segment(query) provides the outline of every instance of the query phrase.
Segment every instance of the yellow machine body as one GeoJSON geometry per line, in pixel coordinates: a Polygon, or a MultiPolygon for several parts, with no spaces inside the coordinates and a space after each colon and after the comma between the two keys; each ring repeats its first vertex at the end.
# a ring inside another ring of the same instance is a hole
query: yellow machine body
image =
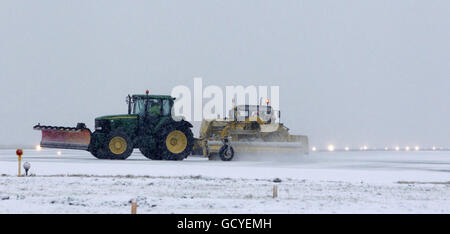
{"type": "MultiPolygon", "coordinates": [[[[222,145],[224,139],[229,139],[231,145],[237,153],[242,152],[295,152],[308,154],[309,150],[308,137],[303,135],[291,135],[288,128],[283,124],[278,122],[276,118],[276,112],[270,106],[250,105],[234,106],[228,115],[232,118],[221,118],[209,120],[203,120],[200,129],[200,136],[194,145],[194,153],[209,156],[209,154],[218,152],[222,145]]],[[[278,111],[278,117],[280,116],[278,111]]]]}

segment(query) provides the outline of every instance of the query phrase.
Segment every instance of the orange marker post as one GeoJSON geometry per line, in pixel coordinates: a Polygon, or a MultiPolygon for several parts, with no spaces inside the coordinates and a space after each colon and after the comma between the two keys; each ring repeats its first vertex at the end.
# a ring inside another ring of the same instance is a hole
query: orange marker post
{"type": "Polygon", "coordinates": [[[21,177],[21,158],[23,154],[23,150],[22,149],[18,149],[16,150],[16,154],[18,157],[18,177],[21,177]]]}
{"type": "Polygon", "coordinates": [[[132,201],[131,204],[131,214],[137,214],[137,202],[136,201],[132,201]]]}

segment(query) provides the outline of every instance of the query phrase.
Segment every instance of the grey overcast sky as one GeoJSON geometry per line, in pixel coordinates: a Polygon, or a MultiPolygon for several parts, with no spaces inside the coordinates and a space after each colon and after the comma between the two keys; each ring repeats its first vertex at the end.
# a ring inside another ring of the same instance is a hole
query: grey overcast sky
{"type": "Polygon", "coordinates": [[[366,144],[370,146],[441,145],[450,146],[450,1],[379,0],[365,1],[360,0],[260,1],[209,1],[126,1],[0,0],[0,108],[2,124],[0,132],[0,145],[22,144],[26,145],[39,143],[40,133],[31,129],[35,123],[73,126],[78,122],[86,122],[92,129],[95,116],[126,112],[125,96],[129,93],[142,93],[148,88],[152,93],[169,94],[175,85],[193,86],[193,77],[202,77],[205,85],[280,85],[281,96],[282,121],[296,133],[309,135],[311,144],[320,147],[333,143],[340,147],[366,144]]]}

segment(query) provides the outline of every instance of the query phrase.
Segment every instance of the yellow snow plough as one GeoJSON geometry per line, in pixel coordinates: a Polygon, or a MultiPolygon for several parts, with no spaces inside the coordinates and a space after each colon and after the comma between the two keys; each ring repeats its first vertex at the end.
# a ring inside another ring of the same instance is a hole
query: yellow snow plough
{"type": "Polygon", "coordinates": [[[202,155],[206,157],[211,157],[218,154],[222,160],[229,161],[233,159],[235,152],[293,152],[307,154],[309,153],[308,137],[301,135],[291,135],[287,127],[277,121],[280,117],[280,112],[275,110],[270,105],[239,105],[233,107],[229,112],[229,118],[220,118],[209,120],[204,119],[201,125],[199,138],[194,142],[193,151],[193,155],[202,155]]]}

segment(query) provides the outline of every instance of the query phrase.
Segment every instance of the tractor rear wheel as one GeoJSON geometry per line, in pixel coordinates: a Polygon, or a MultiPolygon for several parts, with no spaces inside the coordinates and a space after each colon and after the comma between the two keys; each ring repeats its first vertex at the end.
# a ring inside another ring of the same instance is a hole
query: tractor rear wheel
{"type": "Polygon", "coordinates": [[[160,154],[164,160],[182,160],[191,154],[194,142],[193,133],[189,127],[181,126],[176,127],[171,125],[164,127],[159,132],[157,139],[159,139],[158,146],[160,154]]]}
{"type": "Polygon", "coordinates": [[[119,160],[123,160],[129,157],[133,151],[133,147],[131,139],[128,135],[119,130],[110,133],[105,143],[105,147],[107,156],[108,159],[119,160]]]}

